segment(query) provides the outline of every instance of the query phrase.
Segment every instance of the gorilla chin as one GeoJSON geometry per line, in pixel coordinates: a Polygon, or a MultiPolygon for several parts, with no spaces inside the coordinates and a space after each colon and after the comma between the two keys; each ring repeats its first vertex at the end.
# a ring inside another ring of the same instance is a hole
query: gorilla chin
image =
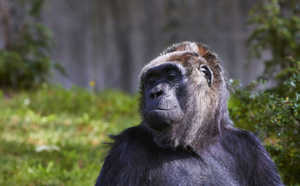
{"type": "Polygon", "coordinates": [[[175,122],[179,120],[180,120],[181,111],[177,108],[179,107],[176,107],[172,109],[155,109],[148,111],[145,115],[145,120],[148,126],[152,129],[158,132],[160,132],[164,129],[168,128],[169,127],[175,122]]]}

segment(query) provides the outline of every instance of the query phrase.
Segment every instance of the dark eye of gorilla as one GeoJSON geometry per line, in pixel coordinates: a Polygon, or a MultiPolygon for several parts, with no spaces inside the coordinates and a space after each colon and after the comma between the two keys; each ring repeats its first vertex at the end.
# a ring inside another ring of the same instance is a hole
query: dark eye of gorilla
{"type": "Polygon", "coordinates": [[[148,86],[153,86],[157,81],[157,77],[150,77],[148,81],[147,82],[147,86],[150,85],[148,86]]]}
{"type": "Polygon", "coordinates": [[[179,73],[179,72],[172,70],[170,70],[167,74],[167,80],[170,81],[180,81],[181,77],[179,73]]]}
{"type": "Polygon", "coordinates": [[[167,77],[168,80],[171,81],[175,79],[176,75],[174,74],[169,74],[167,77]]]}
{"type": "Polygon", "coordinates": [[[209,87],[211,86],[213,79],[213,74],[209,68],[205,65],[204,64],[200,66],[200,69],[201,73],[207,80],[209,87]]]}
{"type": "Polygon", "coordinates": [[[149,69],[145,75],[145,83],[146,89],[148,85],[153,86],[157,81],[162,80],[166,80],[170,82],[175,81],[173,82],[180,81],[181,79],[182,73],[180,69],[175,65],[171,63],[167,65],[165,65],[165,64],[161,66],[152,68],[153,69],[149,69]]]}

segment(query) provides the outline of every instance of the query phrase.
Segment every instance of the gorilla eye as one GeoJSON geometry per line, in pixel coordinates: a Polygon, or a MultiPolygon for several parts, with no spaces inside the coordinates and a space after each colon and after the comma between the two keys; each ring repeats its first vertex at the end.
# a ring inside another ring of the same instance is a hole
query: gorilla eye
{"type": "Polygon", "coordinates": [[[203,64],[203,65],[200,66],[200,71],[201,73],[207,80],[209,87],[211,86],[213,79],[213,74],[211,70],[210,71],[209,67],[203,64]]]}
{"type": "Polygon", "coordinates": [[[157,82],[153,80],[149,80],[151,81],[148,81],[148,85],[152,86],[153,85],[157,82]]]}
{"type": "Polygon", "coordinates": [[[152,86],[158,81],[158,78],[154,76],[150,76],[147,80],[147,82],[146,80],[147,85],[152,86]]]}
{"type": "Polygon", "coordinates": [[[175,74],[169,74],[167,77],[167,79],[171,81],[174,80],[175,80],[176,76],[175,74]]]}
{"type": "Polygon", "coordinates": [[[180,81],[180,80],[182,76],[180,70],[176,68],[174,70],[174,66],[172,69],[167,69],[166,76],[165,76],[168,82],[169,81],[180,81]]]}

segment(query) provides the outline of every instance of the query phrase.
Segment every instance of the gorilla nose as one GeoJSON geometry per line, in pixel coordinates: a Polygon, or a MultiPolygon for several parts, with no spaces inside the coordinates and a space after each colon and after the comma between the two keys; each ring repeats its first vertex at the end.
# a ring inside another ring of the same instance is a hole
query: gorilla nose
{"type": "Polygon", "coordinates": [[[163,93],[164,92],[160,89],[161,90],[155,90],[151,92],[153,93],[150,93],[150,97],[153,99],[156,99],[160,97],[163,93]]]}

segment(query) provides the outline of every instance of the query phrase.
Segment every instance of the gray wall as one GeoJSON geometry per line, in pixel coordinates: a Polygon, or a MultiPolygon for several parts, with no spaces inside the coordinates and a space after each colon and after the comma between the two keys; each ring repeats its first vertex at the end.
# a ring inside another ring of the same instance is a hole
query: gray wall
{"type": "Polygon", "coordinates": [[[69,73],[68,78],[57,74],[53,78],[53,82],[61,82],[64,86],[69,87],[74,84],[88,88],[91,80],[96,81],[97,91],[106,88],[115,88],[133,92],[137,91],[138,77],[140,70],[145,64],[158,55],[164,48],[173,43],[186,40],[193,41],[199,41],[208,45],[213,51],[217,52],[229,74],[229,78],[239,78],[244,84],[254,79],[261,71],[255,63],[245,67],[246,59],[245,39],[250,31],[246,25],[248,11],[253,5],[255,1],[249,0],[228,0],[224,1],[218,0],[95,0],[48,0],[44,9],[41,21],[50,27],[54,32],[57,43],[52,58],[64,65],[69,73]]]}

